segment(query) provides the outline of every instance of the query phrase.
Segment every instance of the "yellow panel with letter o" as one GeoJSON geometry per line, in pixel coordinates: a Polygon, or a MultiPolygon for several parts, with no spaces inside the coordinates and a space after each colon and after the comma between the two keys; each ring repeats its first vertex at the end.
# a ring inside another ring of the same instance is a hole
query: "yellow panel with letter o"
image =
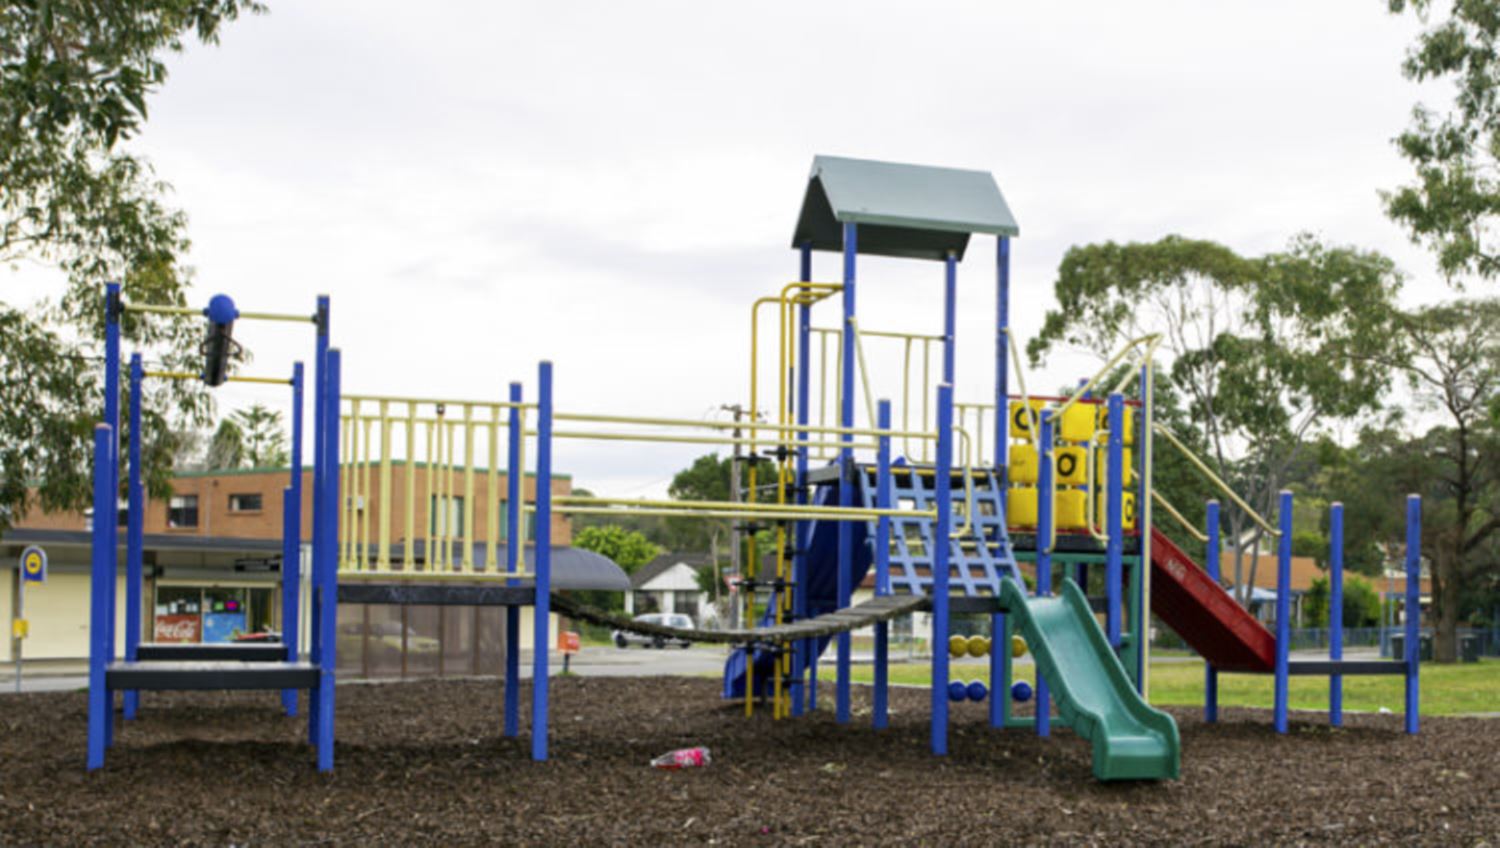
{"type": "MultiPolygon", "coordinates": [[[[1125,405],[1122,410],[1124,423],[1122,435],[1124,445],[1132,447],[1135,443],[1136,420],[1137,406],[1125,405]]],[[[1097,417],[1098,429],[1101,434],[1107,433],[1109,421],[1108,409],[1106,404],[1097,404],[1097,417]]]]}
{"type": "Polygon", "coordinates": [[[1007,521],[1010,526],[1026,528],[1036,527],[1038,503],[1037,490],[1031,487],[1017,487],[1011,489],[1007,495],[1007,521]]]}
{"type": "Polygon", "coordinates": [[[1087,503],[1085,491],[1073,489],[1071,490],[1060,490],[1056,493],[1055,510],[1055,521],[1058,530],[1081,530],[1087,527],[1085,512],[1087,503]]]}
{"type": "Polygon", "coordinates": [[[1008,473],[1010,481],[1014,484],[1033,485],[1038,482],[1039,474],[1038,454],[1035,448],[1029,444],[1012,444],[1008,451],[1009,461],[1008,473]]]}
{"type": "MultiPolygon", "coordinates": [[[[1134,530],[1136,526],[1136,498],[1133,493],[1124,492],[1122,502],[1122,529],[1127,530],[1134,530]]],[[[1097,502],[1096,525],[1100,530],[1107,530],[1107,508],[1108,504],[1107,493],[1100,492],[1097,502]]]]}
{"type": "Polygon", "coordinates": [[[1033,400],[1028,403],[1021,401],[1012,401],[1009,408],[1010,420],[1010,438],[1015,439],[1027,439],[1032,431],[1032,422],[1040,420],[1041,411],[1045,406],[1045,401],[1033,400]],[[1028,405],[1031,412],[1027,414],[1028,405]]]}
{"type": "Polygon", "coordinates": [[[1059,436],[1063,441],[1072,442],[1087,442],[1092,440],[1095,432],[1095,416],[1093,404],[1075,403],[1064,411],[1061,420],[1059,431],[1059,436]]]}
{"type": "Polygon", "coordinates": [[[1086,449],[1081,447],[1061,447],[1054,450],[1056,478],[1057,485],[1072,486],[1086,485],[1087,480],[1086,455],[1086,449]]]}

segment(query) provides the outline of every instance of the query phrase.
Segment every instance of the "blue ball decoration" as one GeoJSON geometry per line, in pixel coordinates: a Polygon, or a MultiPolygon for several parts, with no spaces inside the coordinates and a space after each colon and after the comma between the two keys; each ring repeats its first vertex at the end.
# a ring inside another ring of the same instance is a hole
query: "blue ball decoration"
{"type": "Polygon", "coordinates": [[[950,701],[958,702],[966,699],[967,695],[967,687],[965,683],[961,681],[951,681],[948,686],[948,692],[950,701]]]}
{"type": "Polygon", "coordinates": [[[1031,685],[1025,681],[1016,681],[1011,688],[1011,695],[1014,701],[1021,703],[1027,702],[1032,698],[1033,692],[1031,685]]]}
{"type": "Polygon", "coordinates": [[[978,702],[983,701],[986,697],[988,693],[987,687],[983,681],[977,679],[970,682],[967,686],[967,695],[970,700],[978,702]]]}

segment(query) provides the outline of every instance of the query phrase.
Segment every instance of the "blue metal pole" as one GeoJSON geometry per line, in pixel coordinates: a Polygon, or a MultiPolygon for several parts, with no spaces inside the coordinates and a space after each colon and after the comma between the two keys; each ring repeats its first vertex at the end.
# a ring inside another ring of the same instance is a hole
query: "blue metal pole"
{"type": "MultiPolygon", "coordinates": [[[[141,354],[135,352],[130,359],[128,470],[127,490],[128,504],[127,510],[125,644],[125,658],[127,662],[136,662],[142,630],[142,615],[144,571],[143,533],[144,489],[142,477],[142,387],[144,372],[141,354]]],[[[139,707],[139,691],[129,690],[123,694],[124,717],[128,720],[135,718],[139,707]]]]}
{"type": "MultiPolygon", "coordinates": [[[[317,297],[316,311],[317,321],[314,366],[313,434],[314,443],[312,560],[310,564],[309,595],[309,653],[313,659],[321,655],[321,612],[317,594],[321,579],[320,566],[323,535],[333,534],[337,546],[338,519],[337,502],[329,509],[325,495],[328,479],[338,475],[337,464],[329,465],[326,442],[330,429],[336,431],[339,406],[337,401],[330,407],[328,401],[328,354],[330,346],[331,322],[330,298],[326,295],[317,297]],[[331,413],[336,421],[331,429],[327,421],[331,413]]],[[[309,690],[308,721],[309,744],[317,745],[320,689],[309,690]]]]}
{"type": "Polygon", "coordinates": [[[1293,494],[1284,489],[1280,494],[1276,613],[1276,646],[1275,669],[1274,718],[1276,732],[1284,734],[1288,729],[1289,659],[1290,629],[1290,573],[1291,555],[1293,494]]]}
{"type": "MultiPolygon", "coordinates": [[[[1036,595],[1042,598],[1052,593],[1051,545],[1055,491],[1053,450],[1055,422],[1053,409],[1045,409],[1041,412],[1039,428],[1039,477],[1037,490],[1038,508],[1036,539],[1036,595]]],[[[1050,691],[1039,665],[1036,669],[1035,704],[1035,725],[1037,736],[1050,736],[1050,691]]]]}
{"type": "MultiPolygon", "coordinates": [[[[1216,500],[1208,500],[1206,507],[1206,532],[1208,537],[1205,556],[1208,576],[1216,583],[1220,580],[1220,503],[1216,500]]],[[[1218,714],[1218,671],[1211,663],[1205,663],[1205,722],[1217,722],[1218,714]]]]}
{"type": "Polygon", "coordinates": [[[1409,734],[1417,734],[1419,727],[1419,677],[1420,655],[1419,644],[1421,611],[1420,602],[1421,497],[1414,494],[1407,497],[1407,508],[1405,614],[1405,731],[1409,734]]]}
{"type": "MultiPolygon", "coordinates": [[[[286,661],[295,662],[299,659],[300,635],[300,602],[301,577],[303,409],[304,403],[304,371],[303,362],[294,362],[292,379],[291,446],[289,482],[283,493],[283,542],[281,575],[282,585],[282,639],[286,649],[286,661]]],[[[296,716],[298,707],[298,691],[294,689],[282,690],[282,700],[286,716],[296,716]]]]}
{"type": "Polygon", "coordinates": [[[325,517],[320,556],[315,561],[314,570],[319,579],[314,595],[319,618],[318,649],[316,660],[319,671],[318,700],[314,717],[317,723],[317,762],[319,771],[331,771],[333,767],[336,665],[337,583],[337,517],[340,500],[340,486],[336,471],[339,461],[339,407],[341,391],[341,351],[331,348],[326,356],[327,370],[325,423],[327,430],[324,441],[326,466],[321,509],[325,517]]]}
{"type": "Polygon", "coordinates": [[[956,310],[956,267],[957,259],[954,252],[949,251],[945,257],[944,308],[943,381],[951,385],[955,384],[956,310]]]}
{"type": "Polygon", "coordinates": [[[549,658],[549,645],[552,495],[553,366],[550,361],[540,363],[537,438],[536,507],[536,551],[533,652],[532,755],[534,760],[541,761],[548,758],[549,658]]]}
{"type": "Polygon", "coordinates": [[[91,584],[90,601],[90,646],[87,751],[87,768],[92,771],[103,766],[108,742],[108,727],[112,720],[110,699],[105,680],[105,670],[108,663],[108,641],[107,620],[110,601],[108,587],[113,581],[115,552],[108,539],[106,528],[111,523],[115,497],[111,488],[112,432],[107,424],[98,424],[94,432],[94,465],[93,500],[95,519],[92,530],[91,584]]]}
{"type": "MultiPolygon", "coordinates": [[[[995,368],[994,458],[1000,495],[998,508],[1001,520],[1006,520],[1008,500],[1008,353],[1010,266],[1010,246],[1008,237],[998,236],[997,241],[996,262],[997,312],[995,368]]],[[[992,645],[989,661],[990,684],[992,693],[989,705],[989,721],[993,728],[1004,728],[1008,712],[1010,680],[1009,645],[994,647],[1005,640],[1006,626],[1004,613],[993,613],[990,618],[992,645]]]]}
{"type": "MultiPolygon", "coordinates": [[[[801,304],[798,310],[798,347],[795,414],[797,423],[805,426],[809,421],[811,334],[811,304],[801,304]]],[[[812,704],[805,704],[804,698],[810,699],[815,687],[816,640],[802,640],[794,646],[793,663],[793,686],[791,695],[791,715],[799,716],[812,704]]],[[[805,620],[809,614],[807,549],[813,528],[811,522],[799,521],[796,525],[794,563],[794,615],[797,620],[805,620]]],[[[809,450],[805,444],[796,451],[796,503],[803,506],[811,503],[808,489],[809,450]]],[[[799,280],[811,281],[812,248],[810,243],[803,243],[799,249],[799,280]]],[[[802,430],[796,437],[802,442],[808,441],[808,433],[802,430]]]]}
{"type": "MultiPolygon", "coordinates": [[[[1343,581],[1344,548],[1343,529],[1343,505],[1336,501],[1330,509],[1330,594],[1328,612],[1330,635],[1330,659],[1336,661],[1343,660],[1343,630],[1344,626],[1343,581]]],[[[1332,726],[1342,726],[1342,674],[1335,673],[1330,675],[1330,692],[1329,719],[1332,726]]]]}
{"type": "MultiPolygon", "coordinates": [[[[889,626],[885,621],[875,624],[874,684],[872,725],[878,730],[888,727],[888,644],[889,626]]],[[[891,517],[882,514],[877,521],[877,531],[874,543],[874,556],[876,571],[876,596],[887,596],[891,594],[889,555],[891,540],[891,517]]],[[[877,508],[884,510],[893,509],[893,499],[889,435],[883,433],[878,439],[877,464],[877,508]]],[[[879,401],[877,426],[883,431],[889,431],[891,424],[891,405],[889,399],[879,401]]]]}
{"type": "Polygon", "coordinates": [[[1106,545],[1106,635],[1111,647],[1118,650],[1121,644],[1121,588],[1123,576],[1123,503],[1124,485],[1123,450],[1124,398],[1117,393],[1109,396],[1107,400],[1108,431],[1106,470],[1106,531],[1108,538],[1106,545]]]}
{"type": "Polygon", "coordinates": [[[949,614],[949,566],[952,511],[951,487],[953,424],[952,386],[945,383],[938,388],[937,415],[937,436],[934,504],[937,511],[933,541],[932,635],[931,744],[933,753],[940,756],[947,754],[949,661],[947,640],[950,627],[949,614]]]}
{"type": "MultiPolygon", "coordinates": [[[[520,570],[525,541],[522,506],[525,471],[522,462],[522,446],[524,437],[523,416],[519,405],[523,399],[521,382],[512,382],[509,387],[509,400],[513,405],[509,411],[508,440],[506,541],[507,571],[512,574],[520,570]]],[[[516,737],[519,733],[520,696],[520,627],[522,610],[519,606],[505,607],[505,648],[504,733],[505,737],[516,737]]],[[[508,585],[519,585],[517,580],[509,580],[508,585]]]]}
{"type": "MultiPolygon", "coordinates": [[[[108,479],[111,498],[106,512],[95,512],[95,522],[104,524],[106,543],[111,556],[110,579],[105,590],[108,600],[104,624],[106,633],[105,652],[107,661],[112,662],[115,657],[117,559],[118,555],[118,520],[119,470],[120,416],[119,405],[121,358],[121,339],[120,316],[122,310],[121,283],[113,282],[106,285],[105,422],[110,428],[108,479]]],[[[105,727],[106,745],[113,745],[114,724],[111,720],[105,727]]],[[[108,694],[109,708],[113,710],[114,699],[112,692],[108,694]]]]}
{"type": "MultiPolygon", "coordinates": [[[[856,347],[854,332],[857,241],[856,225],[847,222],[843,227],[844,287],[842,294],[843,303],[840,426],[848,428],[854,427],[856,347]]],[[[842,609],[850,605],[852,591],[853,551],[852,523],[840,521],[837,528],[838,549],[837,580],[837,608],[842,609]]],[[[836,720],[839,724],[850,720],[850,689],[851,637],[846,631],[837,635],[836,720]]],[[[839,505],[848,509],[854,505],[855,471],[851,434],[844,433],[839,438],[845,445],[840,452],[839,505]]]]}

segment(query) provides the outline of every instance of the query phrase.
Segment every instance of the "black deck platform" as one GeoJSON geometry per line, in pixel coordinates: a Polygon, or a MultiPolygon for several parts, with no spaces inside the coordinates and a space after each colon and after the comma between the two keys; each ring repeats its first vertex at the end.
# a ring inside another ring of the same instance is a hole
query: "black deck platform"
{"type": "Polygon", "coordinates": [[[320,672],[317,666],[309,662],[265,662],[219,661],[190,662],[154,661],[115,662],[106,668],[106,686],[113,690],[256,690],[309,689],[318,685],[320,672]]]}
{"type": "Polygon", "coordinates": [[[1387,675],[1403,675],[1407,673],[1407,663],[1401,660],[1302,660],[1288,662],[1288,675],[1317,676],[1325,676],[1335,674],[1354,676],[1387,675]]]}
{"type": "Polygon", "coordinates": [[[279,662],[286,659],[286,645],[274,642],[228,643],[163,643],[150,642],[140,644],[137,649],[137,660],[142,661],[231,661],[254,662],[279,662]]]}
{"type": "Polygon", "coordinates": [[[340,580],[338,587],[338,602],[384,605],[497,606],[532,606],[535,601],[535,589],[533,585],[507,586],[500,582],[477,584],[459,583],[366,582],[340,580]]]}

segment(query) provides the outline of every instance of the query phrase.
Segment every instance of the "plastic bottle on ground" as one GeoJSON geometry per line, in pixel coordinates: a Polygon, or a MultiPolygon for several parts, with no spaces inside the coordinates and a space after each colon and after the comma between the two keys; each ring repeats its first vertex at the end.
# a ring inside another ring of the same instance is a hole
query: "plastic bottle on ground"
{"type": "Polygon", "coordinates": [[[651,766],[660,769],[669,769],[673,770],[706,766],[711,763],[711,756],[708,748],[700,746],[676,750],[657,757],[651,761],[651,766]]]}

